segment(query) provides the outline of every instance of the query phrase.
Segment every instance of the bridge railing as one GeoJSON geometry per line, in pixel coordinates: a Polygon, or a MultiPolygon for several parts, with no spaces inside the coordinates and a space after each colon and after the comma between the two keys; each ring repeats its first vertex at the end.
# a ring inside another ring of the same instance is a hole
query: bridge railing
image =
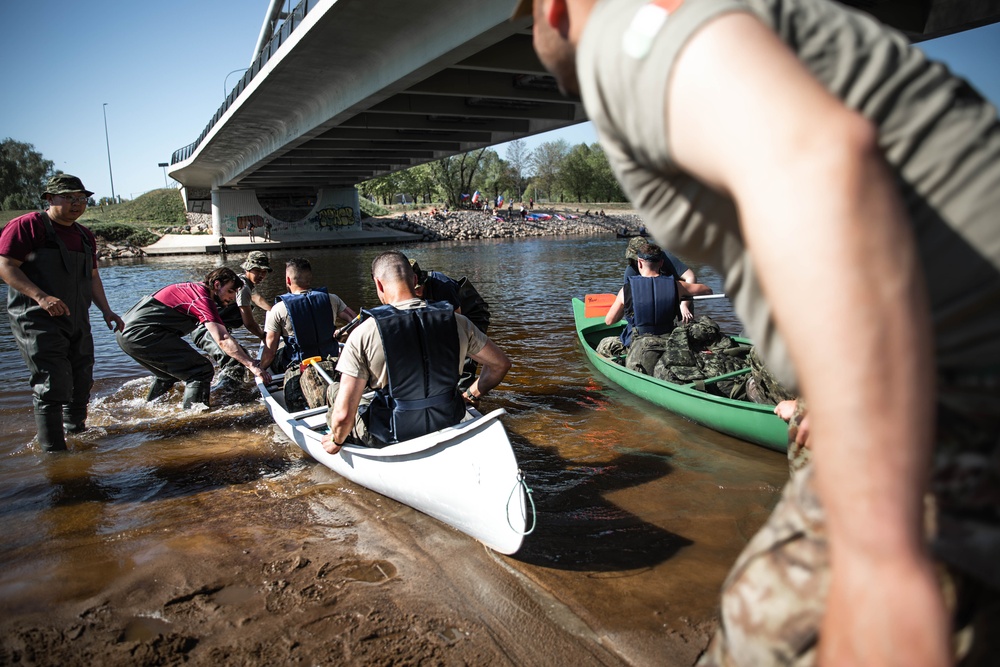
{"type": "Polygon", "coordinates": [[[205,128],[194,142],[172,153],[171,164],[181,162],[191,157],[215,125],[223,116],[272,56],[276,54],[280,47],[300,24],[308,12],[317,5],[320,0],[302,0],[286,18],[272,37],[263,47],[260,53],[226,97],[223,103],[215,113],[205,128]]]}

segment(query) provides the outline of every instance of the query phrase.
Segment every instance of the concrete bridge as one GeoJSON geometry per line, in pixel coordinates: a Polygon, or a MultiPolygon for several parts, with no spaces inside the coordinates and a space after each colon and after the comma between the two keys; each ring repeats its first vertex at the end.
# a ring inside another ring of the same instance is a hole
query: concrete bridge
{"type": "MultiPolygon", "coordinates": [[[[330,232],[343,235],[358,230],[359,212],[356,183],[452,155],[571,125],[586,120],[582,105],[563,97],[531,49],[530,19],[508,22],[515,0],[302,0],[288,16],[281,13],[282,0],[272,0],[252,63],[196,141],[174,153],[169,174],[183,185],[189,210],[211,212],[216,234],[243,235],[248,225],[272,222],[275,234],[330,232]]],[[[931,38],[1000,20],[1000,0],[845,0],[908,33],[915,40],[931,38]]]]}

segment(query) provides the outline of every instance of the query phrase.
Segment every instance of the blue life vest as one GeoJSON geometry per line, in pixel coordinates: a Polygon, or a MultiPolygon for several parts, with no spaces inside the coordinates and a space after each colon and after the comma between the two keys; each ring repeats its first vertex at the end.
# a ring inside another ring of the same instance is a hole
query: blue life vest
{"type": "Polygon", "coordinates": [[[627,325],[622,334],[622,341],[626,346],[630,345],[634,333],[660,335],[673,331],[675,318],[679,315],[679,297],[675,278],[666,276],[646,277],[637,275],[629,278],[625,286],[625,310],[627,325]]]}
{"type": "Polygon", "coordinates": [[[371,403],[361,408],[361,416],[371,434],[383,443],[390,444],[415,438],[459,423],[465,415],[465,407],[457,388],[460,368],[458,331],[453,308],[444,301],[414,309],[398,309],[390,305],[383,305],[364,312],[375,319],[382,341],[388,379],[387,386],[377,390],[371,403]]]}
{"type": "Polygon", "coordinates": [[[278,295],[278,299],[285,303],[294,335],[287,338],[285,342],[292,352],[289,358],[289,362],[299,362],[303,359],[315,356],[339,356],[339,344],[333,338],[335,324],[330,301],[326,288],[316,288],[303,293],[278,295]]]}

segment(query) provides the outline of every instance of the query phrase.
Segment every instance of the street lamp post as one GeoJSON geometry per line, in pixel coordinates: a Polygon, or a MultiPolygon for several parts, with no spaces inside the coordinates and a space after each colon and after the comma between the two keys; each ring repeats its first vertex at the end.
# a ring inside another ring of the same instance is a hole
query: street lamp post
{"type": "Polygon", "coordinates": [[[169,163],[158,163],[159,167],[163,168],[164,179],[165,187],[166,188],[168,187],[166,174],[165,170],[169,165],[169,163]]]}
{"type": "Polygon", "coordinates": [[[224,80],[224,100],[227,99],[229,93],[228,84],[228,79],[231,74],[239,72],[245,72],[250,68],[239,68],[241,69],[236,69],[229,72],[226,76],[224,80]]]}
{"type": "Polygon", "coordinates": [[[106,115],[106,108],[109,103],[103,103],[104,121],[105,126],[106,142],[107,151],[109,167],[109,174],[111,185],[112,197],[112,201],[116,203],[113,181],[113,175],[111,161],[110,149],[106,115]]]}

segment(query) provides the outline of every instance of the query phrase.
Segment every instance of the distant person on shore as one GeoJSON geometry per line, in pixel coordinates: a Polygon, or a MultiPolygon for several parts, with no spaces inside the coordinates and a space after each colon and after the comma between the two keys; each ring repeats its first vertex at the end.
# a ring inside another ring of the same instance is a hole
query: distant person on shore
{"type": "Polygon", "coordinates": [[[226,240],[225,236],[220,236],[218,240],[219,247],[221,255],[226,255],[228,252],[227,240],[226,240]]]}
{"type": "Polygon", "coordinates": [[[264,226],[264,241],[271,241],[271,234],[273,225],[269,217],[268,219],[265,219],[264,226]]]}
{"type": "Polygon", "coordinates": [[[124,315],[125,327],[115,335],[122,350],[155,376],[146,396],[146,401],[152,401],[167,393],[178,380],[185,383],[182,406],[187,409],[198,403],[209,406],[211,383],[214,373],[213,364],[182,338],[191,332],[202,323],[216,343],[223,351],[267,383],[271,377],[230,335],[219,314],[219,305],[227,305],[235,300],[239,278],[233,270],[223,266],[210,272],[202,283],[190,282],[170,285],[140,300],[124,315]]]}
{"type": "Polygon", "coordinates": [[[88,199],[93,193],[85,188],[79,178],[64,173],[49,178],[43,196],[48,205],[47,211],[29,213],[13,219],[0,231],[0,277],[8,286],[7,311],[14,340],[29,370],[38,441],[44,451],[66,450],[65,432],[76,433],[85,430],[90,393],[93,383],[94,346],[89,317],[91,303],[96,304],[109,328],[117,331],[123,327],[123,321],[109,306],[98,270],[96,238],[90,230],[76,222],[85,211],[88,199]]]}
{"type": "MultiPolygon", "coordinates": [[[[267,255],[260,251],[251,251],[242,266],[243,274],[237,276],[236,299],[219,310],[220,318],[230,333],[243,326],[253,335],[263,341],[266,336],[253,315],[253,305],[266,312],[271,309],[271,305],[255,290],[267,277],[272,271],[267,255]]],[[[210,356],[219,368],[220,381],[213,389],[217,390],[229,385],[235,386],[241,384],[243,379],[243,366],[238,360],[225,352],[217,343],[204,324],[199,324],[191,334],[193,342],[210,356]]]]}
{"type": "Polygon", "coordinates": [[[250,242],[255,242],[255,224],[251,215],[251,218],[247,220],[247,229],[248,237],[250,242]]]}
{"type": "Polygon", "coordinates": [[[292,258],[286,263],[285,280],[288,292],[279,296],[278,300],[267,314],[264,327],[265,346],[261,356],[261,366],[282,372],[291,364],[313,356],[336,357],[340,351],[336,336],[336,321],[339,317],[345,324],[357,315],[337,294],[329,294],[325,287],[312,287],[312,270],[310,260],[303,258],[292,258]]]}
{"type": "Polygon", "coordinates": [[[341,380],[329,389],[330,410],[326,416],[332,431],[322,439],[324,450],[336,454],[349,437],[361,444],[378,447],[415,438],[460,423],[466,416],[466,405],[477,405],[481,397],[500,383],[511,366],[510,358],[470,321],[445,304],[431,304],[415,295],[416,277],[405,255],[397,251],[388,251],[377,256],[372,263],[372,274],[379,300],[383,305],[364,312],[369,315],[348,338],[337,365],[341,380]],[[457,385],[463,362],[467,355],[483,365],[481,376],[461,394],[457,385]],[[367,387],[376,393],[371,401],[362,407],[362,397],[367,387]]]}

